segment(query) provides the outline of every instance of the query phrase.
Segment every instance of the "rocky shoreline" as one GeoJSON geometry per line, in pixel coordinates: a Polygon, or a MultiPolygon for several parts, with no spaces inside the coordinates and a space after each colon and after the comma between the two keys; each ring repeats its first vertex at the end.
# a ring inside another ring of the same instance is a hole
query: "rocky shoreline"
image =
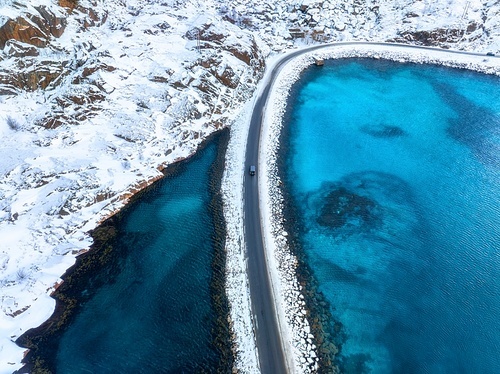
{"type": "MultiPolygon", "coordinates": [[[[331,315],[328,302],[322,293],[318,291],[318,286],[311,269],[307,262],[301,245],[300,238],[303,232],[303,224],[298,220],[299,216],[287,185],[291,181],[287,181],[284,171],[287,148],[285,141],[288,137],[288,126],[283,126],[279,138],[279,146],[280,152],[277,159],[277,173],[280,181],[285,181],[279,185],[283,200],[283,219],[282,223],[284,231],[288,233],[287,240],[291,254],[297,258],[297,266],[296,275],[301,288],[305,303],[308,319],[311,325],[311,332],[314,337],[313,342],[316,347],[318,362],[317,373],[339,373],[340,371],[335,359],[339,349],[338,335],[330,327],[331,315]]],[[[292,86],[287,103],[287,110],[283,117],[283,123],[288,123],[289,119],[291,100],[300,87],[300,80],[292,86]]]]}

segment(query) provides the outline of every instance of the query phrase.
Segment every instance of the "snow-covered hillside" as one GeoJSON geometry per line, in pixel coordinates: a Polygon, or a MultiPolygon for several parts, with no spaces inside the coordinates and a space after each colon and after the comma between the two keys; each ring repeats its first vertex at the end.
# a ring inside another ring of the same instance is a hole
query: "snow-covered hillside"
{"type": "Polygon", "coordinates": [[[265,61],[275,53],[312,43],[353,40],[393,41],[483,52],[500,50],[500,1],[452,0],[439,2],[399,0],[365,1],[205,0],[94,0],[0,0],[0,238],[0,372],[11,372],[19,367],[24,350],[13,343],[26,330],[36,326],[50,316],[55,302],[49,296],[59,278],[74,261],[76,254],[87,249],[91,243],[87,232],[122,206],[132,194],[162,176],[161,167],[192,154],[207,135],[224,126],[238,126],[242,104],[250,99],[265,69],[265,61]]]}

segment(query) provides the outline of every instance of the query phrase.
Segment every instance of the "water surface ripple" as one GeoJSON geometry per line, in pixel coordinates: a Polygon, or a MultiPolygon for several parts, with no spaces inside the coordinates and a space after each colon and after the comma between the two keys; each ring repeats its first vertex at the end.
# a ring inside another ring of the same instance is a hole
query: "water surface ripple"
{"type": "Polygon", "coordinates": [[[296,84],[289,100],[282,140],[281,171],[285,180],[286,195],[290,197],[288,212],[297,229],[298,250],[327,304],[331,316],[327,330],[334,333],[331,339],[340,349],[335,362],[345,373],[500,373],[500,151],[500,78],[467,71],[366,59],[329,61],[323,68],[314,67],[306,71],[301,81],[296,84]]]}
{"type": "Polygon", "coordinates": [[[56,373],[172,373],[231,372],[232,361],[224,286],[224,222],[222,216],[222,206],[217,194],[221,178],[228,131],[224,131],[189,159],[168,168],[166,177],[141,194],[121,212],[110,219],[93,233],[97,245],[70,270],[56,296],[59,301],[59,312],[40,330],[31,334],[34,344],[28,344],[36,355],[30,362],[56,373]]]}

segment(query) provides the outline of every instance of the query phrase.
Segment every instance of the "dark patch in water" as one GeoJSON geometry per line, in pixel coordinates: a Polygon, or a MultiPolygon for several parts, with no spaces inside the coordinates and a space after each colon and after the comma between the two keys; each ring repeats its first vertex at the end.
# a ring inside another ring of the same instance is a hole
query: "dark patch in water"
{"type": "Polygon", "coordinates": [[[354,283],[358,284],[362,281],[361,280],[355,273],[347,270],[338,265],[331,262],[327,265],[331,271],[331,273],[335,280],[347,283],[354,283]]]}
{"type": "Polygon", "coordinates": [[[355,274],[359,275],[363,275],[367,273],[367,271],[366,267],[360,266],[358,266],[355,271],[355,274]]]}
{"type": "Polygon", "coordinates": [[[384,225],[386,210],[380,202],[389,200],[398,205],[414,207],[412,195],[408,184],[400,178],[390,174],[372,171],[367,171],[347,175],[339,181],[322,183],[319,189],[308,194],[302,203],[307,207],[308,214],[315,214],[313,220],[317,223],[318,227],[309,227],[309,229],[321,229],[325,234],[335,236],[340,239],[348,237],[353,234],[370,235],[370,239],[390,243],[390,238],[376,237],[374,233],[384,225]]]}
{"type": "MultiPolygon", "coordinates": [[[[287,182],[282,185],[286,204],[284,212],[286,217],[285,226],[290,235],[291,249],[299,260],[298,277],[305,293],[306,304],[310,312],[310,320],[320,358],[319,373],[368,373],[371,356],[367,352],[346,356],[342,354],[342,348],[349,338],[349,333],[335,315],[335,306],[330,303],[319,289],[319,285],[309,264],[310,259],[303,247],[302,238],[306,230],[322,228],[324,234],[332,235],[339,240],[344,240],[354,234],[361,234],[374,241],[379,241],[387,245],[387,248],[401,248],[392,245],[394,238],[381,237],[379,231],[384,232],[385,214],[392,214],[385,206],[380,205],[379,201],[389,201],[399,206],[404,206],[408,208],[409,227],[414,223],[416,227],[420,227],[419,216],[411,189],[405,181],[395,175],[373,171],[367,171],[347,175],[339,181],[322,184],[320,188],[306,197],[309,212],[316,216],[316,228],[306,228],[299,206],[305,202],[297,202],[286,188],[294,182],[283,173],[282,177],[287,182]],[[345,215],[344,219],[326,218],[322,213],[327,213],[338,206],[342,207],[345,215]],[[331,225],[321,226],[319,217],[331,225]],[[358,222],[359,226],[354,226],[352,222],[358,222]]],[[[357,287],[372,289],[377,286],[369,279],[368,269],[359,265],[353,269],[347,269],[329,261],[327,266],[333,280],[357,287]]],[[[283,172],[284,166],[282,165],[279,172],[283,172]]],[[[364,313],[374,313],[370,309],[364,313]]]]}
{"type": "Polygon", "coordinates": [[[374,213],[374,209],[376,205],[374,201],[368,198],[351,192],[342,187],[332,189],[324,199],[324,204],[317,219],[317,221],[320,225],[334,229],[337,229],[347,225],[351,225],[360,227],[368,225],[375,221],[376,217],[374,213]]]}
{"type": "Polygon", "coordinates": [[[397,126],[389,125],[372,125],[368,126],[364,126],[360,129],[362,132],[377,138],[393,138],[400,137],[408,135],[403,129],[397,126]]]}
{"type": "MultiPolygon", "coordinates": [[[[437,92],[447,104],[449,104],[458,115],[458,118],[450,119],[447,131],[450,137],[470,148],[478,160],[483,163],[498,168],[500,163],[499,159],[500,151],[498,140],[500,137],[500,116],[490,110],[476,104],[459,93],[452,85],[442,82],[433,81],[433,85],[437,92]]],[[[481,79],[479,75],[477,79],[481,79]]]]}
{"type": "Polygon", "coordinates": [[[361,354],[355,354],[347,356],[342,356],[340,360],[340,364],[342,369],[342,373],[349,374],[363,374],[371,372],[371,371],[366,363],[372,360],[370,354],[359,353],[361,354]]]}

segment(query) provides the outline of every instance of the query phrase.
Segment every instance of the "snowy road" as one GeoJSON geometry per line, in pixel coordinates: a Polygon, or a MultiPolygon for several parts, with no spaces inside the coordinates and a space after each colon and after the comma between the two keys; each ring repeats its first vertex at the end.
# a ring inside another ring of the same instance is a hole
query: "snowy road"
{"type": "Polygon", "coordinates": [[[244,215],[245,235],[248,257],[248,271],[252,304],[252,309],[256,333],[257,347],[261,373],[290,373],[293,358],[288,356],[283,348],[275,305],[275,300],[268,271],[265,251],[263,243],[262,230],[260,216],[258,182],[259,169],[254,177],[249,174],[250,165],[258,165],[258,158],[261,126],[263,114],[269,94],[277,72],[290,60],[301,54],[324,46],[317,46],[308,48],[286,55],[276,63],[273,69],[265,75],[267,80],[260,96],[256,101],[252,115],[247,143],[244,186],[244,215]]]}
{"type": "Polygon", "coordinates": [[[274,300],[265,257],[260,220],[258,181],[258,169],[256,175],[251,176],[248,171],[251,165],[258,165],[258,154],[262,111],[270,86],[268,85],[262,95],[257,101],[252,116],[246,151],[246,158],[244,186],[244,210],[245,236],[248,258],[248,272],[252,304],[252,310],[256,334],[256,339],[261,373],[287,373],[286,366],[274,304],[274,300]]]}

